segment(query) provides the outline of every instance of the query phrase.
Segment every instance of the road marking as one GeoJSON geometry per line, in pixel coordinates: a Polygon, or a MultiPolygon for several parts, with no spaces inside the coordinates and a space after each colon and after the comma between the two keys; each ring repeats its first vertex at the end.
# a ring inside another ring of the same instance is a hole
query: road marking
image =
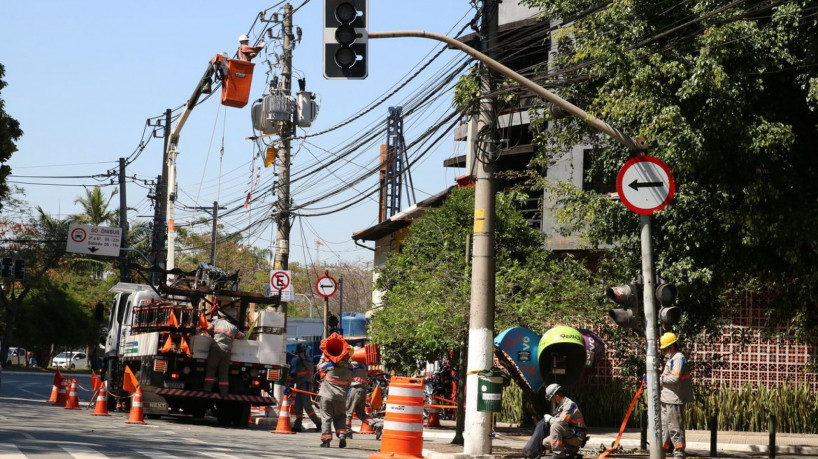
{"type": "Polygon", "coordinates": [[[19,388],[19,390],[26,392],[42,399],[42,394],[26,389],[22,388],[19,388]]]}
{"type": "Polygon", "coordinates": [[[32,435],[28,433],[24,432],[20,432],[21,435],[26,438],[31,440],[35,440],[35,437],[32,435]]]}
{"type": "Polygon", "coordinates": [[[226,459],[237,458],[238,456],[231,455],[222,453],[211,452],[207,452],[199,451],[198,453],[203,455],[205,456],[222,459],[226,459]]]}
{"type": "Polygon", "coordinates": [[[26,458],[15,445],[7,444],[0,444],[0,458],[5,459],[24,459],[26,458]]]}
{"type": "Polygon", "coordinates": [[[80,445],[61,445],[60,447],[70,455],[77,459],[107,459],[107,456],[89,447],[80,445]]]}
{"type": "Polygon", "coordinates": [[[134,451],[142,455],[149,457],[153,459],[172,459],[178,457],[163,451],[157,450],[152,450],[134,449],[134,451]]]}

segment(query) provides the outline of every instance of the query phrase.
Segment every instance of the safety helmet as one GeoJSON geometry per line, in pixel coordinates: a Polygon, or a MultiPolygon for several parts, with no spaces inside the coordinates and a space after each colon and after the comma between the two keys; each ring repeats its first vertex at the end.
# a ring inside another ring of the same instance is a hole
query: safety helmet
{"type": "Polygon", "coordinates": [[[249,41],[249,37],[245,34],[243,34],[239,36],[238,41],[240,42],[245,41],[249,41]]]}
{"type": "Polygon", "coordinates": [[[545,398],[550,401],[556,393],[562,391],[562,387],[558,384],[554,383],[546,387],[545,394],[545,398]]]}
{"type": "Polygon", "coordinates": [[[671,332],[667,332],[662,335],[660,339],[660,349],[664,349],[672,344],[676,343],[678,339],[676,335],[671,332]]]}

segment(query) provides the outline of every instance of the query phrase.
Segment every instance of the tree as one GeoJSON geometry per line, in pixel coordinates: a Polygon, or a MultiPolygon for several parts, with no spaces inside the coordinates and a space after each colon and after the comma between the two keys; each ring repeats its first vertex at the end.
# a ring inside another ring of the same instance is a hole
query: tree
{"type": "MultiPolygon", "coordinates": [[[[419,362],[432,361],[447,351],[460,348],[461,341],[467,337],[470,290],[470,267],[466,255],[466,242],[471,230],[474,201],[473,189],[454,189],[441,207],[429,210],[423,218],[413,223],[401,252],[390,255],[377,280],[377,288],[383,291],[383,308],[376,311],[371,328],[373,340],[383,346],[383,358],[388,367],[399,370],[413,371],[419,362]]],[[[497,275],[495,333],[517,324],[544,333],[548,323],[564,320],[570,316],[587,314],[591,318],[599,313],[599,296],[593,293],[603,290],[581,261],[568,257],[560,257],[543,250],[541,234],[537,229],[530,227],[517,208],[514,194],[499,194],[497,204],[496,254],[497,275]]]]}
{"type": "MultiPolygon", "coordinates": [[[[658,273],[681,287],[680,303],[686,306],[688,326],[698,330],[701,324],[720,316],[734,291],[752,289],[772,294],[771,316],[792,322],[798,337],[816,342],[818,327],[818,249],[818,166],[814,147],[818,141],[818,29],[812,1],[759,2],[696,1],[688,2],[645,0],[610,2],[596,9],[588,0],[527,0],[529,4],[542,8],[542,17],[575,19],[551,36],[557,50],[548,68],[541,69],[538,80],[557,85],[563,96],[631,136],[643,135],[654,143],[649,153],[667,162],[675,176],[678,191],[672,204],[654,217],[654,249],[658,273]]],[[[559,217],[568,230],[583,233],[592,244],[615,244],[607,259],[624,281],[639,273],[638,219],[618,203],[564,184],[544,183],[563,206],[559,217]]],[[[612,179],[632,153],[572,118],[547,124],[548,110],[540,110],[533,120],[544,166],[575,145],[591,143],[594,149],[588,178],[612,179]]]]}
{"type": "Polygon", "coordinates": [[[90,189],[85,188],[85,197],[77,197],[74,202],[82,207],[83,213],[75,215],[73,219],[75,223],[96,225],[109,224],[114,224],[118,222],[119,209],[109,209],[112,200],[118,192],[115,188],[107,199],[99,187],[94,187],[90,189]]]}
{"type": "MultiPolygon", "coordinates": [[[[10,190],[7,181],[8,177],[11,173],[11,167],[6,164],[11,157],[17,150],[16,142],[23,134],[18,121],[7,114],[4,109],[4,100],[0,96],[0,209],[2,209],[4,201],[10,196],[10,190]]],[[[5,72],[5,67],[0,63],[0,92],[8,85],[3,79],[5,72]]]]}

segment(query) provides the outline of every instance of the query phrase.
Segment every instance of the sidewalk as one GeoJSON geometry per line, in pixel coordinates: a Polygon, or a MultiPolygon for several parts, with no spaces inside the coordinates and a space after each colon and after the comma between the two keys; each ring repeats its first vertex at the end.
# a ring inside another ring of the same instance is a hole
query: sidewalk
{"type": "MultiPolygon", "coordinates": [[[[717,435],[717,450],[720,455],[754,455],[767,457],[769,450],[769,434],[765,432],[741,432],[719,431],[717,435]]],[[[463,447],[449,444],[454,436],[454,421],[441,421],[444,427],[438,428],[424,428],[423,456],[429,459],[467,458],[471,456],[462,453],[463,447]]],[[[776,433],[776,455],[793,455],[818,456],[818,435],[806,434],[776,433]]],[[[490,455],[475,457],[515,457],[519,458],[523,457],[520,452],[530,435],[518,429],[505,428],[500,424],[495,438],[492,443],[494,452],[490,455]]],[[[619,431],[612,428],[606,429],[589,429],[590,439],[583,451],[586,458],[591,459],[612,445],[619,431]]],[[[692,456],[709,456],[710,448],[710,432],[702,430],[686,430],[687,453],[692,456]]],[[[640,434],[639,430],[629,430],[624,433],[620,443],[621,448],[629,452],[629,456],[639,456],[640,434]]],[[[647,456],[645,451],[640,455],[647,456]]]]}

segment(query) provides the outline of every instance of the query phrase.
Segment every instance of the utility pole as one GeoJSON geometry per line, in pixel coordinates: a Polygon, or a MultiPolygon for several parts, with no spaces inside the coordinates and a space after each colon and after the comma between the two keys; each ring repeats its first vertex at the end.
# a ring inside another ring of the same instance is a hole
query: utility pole
{"type": "Polygon", "coordinates": [[[218,201],[214,201],[212,207],[194,207],[191,209],[209,212],[212,218],[211,246],[210,265],[215,265],[216,245],[217,238],[218,210],[221,209],[223,210],[227,208],[218,206],[218,201]]]}
{"type": "MultiPolygon", "coordinates": [[[[494,134],[496,121],[494,101],[491,95],[493,91],[493,78],[491,70],[483,64],[481,75],[481,94],[487,95],[481,100],[478,127],[476,166],[475,204],[474,213],[472,274],[467,369],[466,404],[464,454],[482,455],[491,453],[491,416],[485,412],[478,412],[479,380],[478,372],[493,368],[493,335],[495,311],[495,205],[496,201],[494,173],[496,160],[494,134]]],[[[480,40],[484,53],[493,58],[496,48],[496,38],[498,30],[498,6],[496,0],[484,0],[481,21],[480,40]]]]}
{"type": "MultiPolygon", "coordinates": [[[[291,139],[295,123],[291,121],[286,121],[282,129],[281,140],[281,147],[278,153],[279,179],[277,212],[275,216],[277,230],[276,239],[276,252],[274,260],[274,269],[281,270],[288,270],[289,260],[289,245],[291,225],[290,218],[290,167],[291,139]]],[[[288,2],[284,7],[283,21],[282,62],[282,69],[280,87],[289,97],[292,91],[292,55],[294,36],[293,37],[292,5],[288,2]]],[[[283,385],[275,384],[274,395],[277,400],[283,400],[283,385]]],[[[287,324],[287,309],[286,304],[283,308],[285,329],[287,324]]],[[[281,357],[282,362],[286,361],[286,351],[284,350],[281,357]]],[[[282,340],[286,343],[286,331],[282,340]]],[[[293,112],[291,120],[296,116],[293,112]]]]}
{"type": "MultiPolygon", "coordinates": [[[[168,234],[167,222],[168,196],[168,145],[170,137],[171,123],[171,117],[172,113],[171,109],[166,109],[163,130],[164,141],[162,167],[162,174],[157,183],[157,189],[155,205],[154,236],[154,245],[152,249],[152,261],[153,265],[162,269],[166,268],[166,255],[165,246],[168,234]]],[[[163,273],[158,275],[158,283],[165,283],[167,279],[166,275],[163,273]]]]}
{"type": "Polygon", "coordinates": [[[120,211],[120,226],[122,233],[120,251],[120,281],[127,282],[129,278],[128,261],[127,248],[128,250],[128,237],[129,227],[127,213],[126,184],[125,171],[126,162],[125,158],[119,158],[120,211]]]}

